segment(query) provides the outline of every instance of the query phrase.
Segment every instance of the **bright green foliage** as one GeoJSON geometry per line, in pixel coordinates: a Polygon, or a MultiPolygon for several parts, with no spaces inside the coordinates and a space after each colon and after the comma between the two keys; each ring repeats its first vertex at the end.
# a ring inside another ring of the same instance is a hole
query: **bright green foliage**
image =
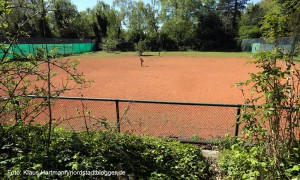
{"type": "Polygon", "coordinates": [[[251,147],[247,148],[245,147],[241,147],[241,144],[237,145],[233,145],[230,149],[222,151],[222,155],[219,159],[219,163],[222,168],[222,172],[226,172],[227,176],[233,179],[256,179],[265,176],[263,175],[267,173],[267,167],[266,169],[267,163],[263,161],[265,161],[265,156],[261,156],[263,155],[263,148],[258,146],[251,147]]]}
{"type": "Polygon", "coordinates": [[[80,12],[80,17],[79,22],[81,25],[80,30],[78,35],[80,39],[91,39],[96,36],[95,35],[94,32],[92,28],[93,20],[93,15],[91,10],[89,9],[88,9],[85,11],[80,12]]]}
{"type": "Polygon", "coordinates": [[[129,17],[128,16],[129,20],[128,26],[129,28],[128,35],[128,39],[134,42],[134,43],[138,43],[140,40],[144,40],[146,37],[147,24],[145,20],[146,18],[145,10],[145,6],[143,2],[141,1],[140,1],[136,3],[134,2],[132,3],[131,8],[130,10],[132,11],[129,17]]]}
{"type": "Polygon", "coordinates": [[[101,45],[101,49],[102,49],[107,52],[115,51],[117,46],[119,42],[115,39],[107,38],[103,38],[102,41],[101,45]]]}
{"type": "MultiPolygon", "coordinates": [[[[37,126],[32,126],[14,127],[6,126],[0,129],[0,146],[2,150],[0,154],[0,176],[4,176],[8,177],[7,171],[10,170],[108,170],[121,170],[126,172],[126,177],[131,177],[135,179],[147,179],[163,177],[169,179],[208,179],[210,176],[208,165],[204,159],[200,149],[194,146],[172,141],[168,141],[155,138],[126,134],[113,133],[109,131],[97,132],[77,132],[72,132],[59,129],[55,130],[52,135],[49,156],[46,156],[44,133],[47,129],[37,126]]],[[[52,176],[44,176],[44,178],[59,178],[52,176]]],[[[86,179],[86,177],[78,177],[81,179],[86,179]]],[[[70,177],[58,177],[61,178],[72,178],[70,177]]]]}
{"type": "Polygon", "coordinates": [[[274,42],[276,37],[284,37],[284,34],[285,36],[287,30],[287,26],[286,26],[288,14],[285,14],[283,10],[282,4],[278,4],[276,1],[272,1],[270,2],[272,7],[267,13],[264,17],[264,19],[262,23],[262,27],[261,28],[264,33],[264,38],[265,38],[271,42],[274,42]]]}
{"type": "Polygon", "coordinates": [[[259,3],[254,5],[253,4],[249,4],[247,8],[245,13],[242,14],[241,19],[239,25],[239,37],[240,39],[255,38],[259,38],[261,37],[260,22],[264,15],[264,10],[259,3]]]}
{"type": "Polygon", "coordinates": [[[285,170],[282,172],[278,171],[274,171],[274,166],[276,166],[276,162],[272,157],[265,155],[267,154],[266,149],[264,144],[257,144],[254,146],[250,146],[239,140],[237,144],[233,145],[229,148],[222,151],[222,155],[219,159],[219,165],[221,166],[221,170],[225,175],[224,179],[295,179],[300,178],[300,174],[299,165],[300,159],[299,155],[300,153],[299,149],[294,149],[289,157],[285,158],[285,161],[280,164],[281,168],[285,170]]]}
{"type": "Polygon", "coordinates": [[[251,26],[241,26],[239,30],[239,36],[241,39],[245,39],[260,38],[261,34],[261,32],[259,26],[255,25],[251,26]]]}
{"type": "MultiPolygon", "coordinates": [[[[121,10],[121,16],[123,16],[123,23],[127,29],[124,37],[126,41],[127,41],[135,45],[135,50],[138,51],[137,48],[143,46],[144,48],[149,50],[151,47],[157,49],[158,49],[159,33],[158,21],[157,12],[153,4],[147,4],[142,1],[134,2],[136,1],[115,1],[115,3],[121,10]],[[146,41],[148,43],[142,43],[146,41]]],[[[143,48],[138,48],[141,49],[143,48]]]]}
{"type": "Polygon", "coordinates": [[[261,29],[263,33],[263,36],[268,40],[272,42],[275,40],[274,37],[278,37],[293,36],[297,34],[299,34],[300,30],[300,1],[292,0],[271,0],[266,3],[262,3],[264,9],[266,9],[264,17],[260,24],[262,24],[261,29]]]}
{"type": "Polygon", "coordinates": [[[196,30],[195,32],[197,15],[201,9],[202,5],[202,2],[198,0],[194,1],[190,0],[181,1],[171,0],[172,1],[161,0],[161,8],[162,6],[161,14],[161,18],[164,23],[161,29],[163,34],[167,34],[170,39],[174,41],[179,49],[182,46],[187,46],[188,44],[193,45],[190,43],[196,35],[196,30]]]}
{"type": "Polygon", "coordinates": [[[273,36],[279,37],[283,37],[292,36],[299,33],[300,28],[299,23],[300,25],[300,1],[294,0],[270,0],[266,1],[262,1],[254,5],[252,4],[248,4],[246,11],[242,14],[241,19],[239,23],[239,39],[248,38],[259,38],[263,36],[265,38],[272,43],[274,40],[273,36]]]}
{"type": "Polygon", "coordinates": [[[191,21],[182,19],[180,18],[175,17],[171,19],[166,23],[164,25],[162,28],[162,33],[167,34],[169,38],[175,42],[179,48],[180,51],[181,46],[187,46],[186,42],[191,41],[192,39],[195,35],[195,28],[193,27],[194,25],[191,21]]]}
{"type": "Polygon", "coordinates": [[[139,56],[142,56],[143,52],[146,51],[147,46],[146,43],[147,43],[146,40],[141,40],[137,43],[136,44],[135,48],[139,56]]]}

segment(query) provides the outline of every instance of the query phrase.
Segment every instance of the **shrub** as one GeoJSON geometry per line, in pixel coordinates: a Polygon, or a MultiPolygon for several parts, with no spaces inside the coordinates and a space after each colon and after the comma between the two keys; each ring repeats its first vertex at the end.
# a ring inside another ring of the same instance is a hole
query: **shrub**
{"type": "Polygon", "coordinates": [[[118,44],[119,44],[118,40],[111,38],[103,38],[102,40],[101,49],[107,52],[115,51],[116,49],[118,44]]]}
{"type": "Polygon", "coordinates": [[[299,149],[295,149],[289,158],[285,158],[284,162],[280,164],[282,172],[276,170],[274,174],[274,167],[276,163],[272,157],[266,156],[267,152],[264,144],[252,146],[246,145],[246,143],[240,140],[238,144],[233,145],[228,149],[223,149],[220,157],[219,158],[219,163],[222,172],[226,179],[281,179],[285,178],[292,179],[300,179],[300,153],[299,149]]]}
{"type": "MultiPolygon", "coordinates": [[[[78,171],[83,170],[125,171],[128,178],[140,179],[143,178],[147,179],[151,178],[156,179],[169,179],[208,179],[210,175],[208,165],[203,156],[200,149],[194,146],[155,138],[129,134],[115,133],[108,131],[85,133],[87,132],[72,132],[61,129],[54,130],[51,141],[49,156],[47,158],[45,147],[47,140],[43,135],[44,128],[37,126],[26,126],[15,128],[5,126],[2,130],[5,131],[5,137],[1,136],[1,150],[0,159],[0,176],[9,177],[8,170],[16,170],[20,171],[29,170],[74,170],[78,171]]],[[[58,178],[55,176],[48,176],[44,175],[44,178],[58,178]]],[[[59,178],[72,178],[65,176],[60,176],[59,178]]],[[[78,178],[86,179],[83,176],[78,178]]],[[[27,176],[25,178],[33,178],[27,176]]]]}
{"type": "Polygon", "coordinates": [[[235,144],[237,145],[232,145],[230,149],[225,149],[223,150],[219,159],[219,164],[221,168],[221,171],[225,174],[225,178],[232,179],[256,179],[260,177],[264,177],[264,176],[267,172],[267,167],[268,163],[264,161],[266,161],[265,156],[261,156],[263,155],[263,148],[259,146],[247,147],[243,145],[239,144],[235,144]]]}
{"type": "MultiPolygon", "coordinates": [[[[249,86],[250,93],[249,97],[245,99],[246,106],[243,105],[240,116],[240,122],[243,123],[243,137],[238,144],[231,146],[231,148],[225,148],[221,157],[220,162],[221,168],[228,178],[233,179],[300,179],[300,145],[299,141],[300,137],[299,130],[299,107],[300,103],[299,94],[299,86],[300,72],[292,59],[300,53],[298,52],[285,52],[276,46],[271,52],[260,52],[254,57],[258,58],[252,62],[260,70],[255,73],[250,73],[250,79],[237,85],[241,86],[244,94],[244,86],[249,86]],[[257,106],[258,101],[261,105],[257,106]]],[[[294,43],[296,42],[296,38],[294,38],[294,43]]]]}
{"type": "Polygon", "coordinates": [[[141,40],[135,45],[135,49],[140,57],[141,55],[142,57],[143,52],[146,51],[147,45],[147,44],[146,40],[141,40]]]}

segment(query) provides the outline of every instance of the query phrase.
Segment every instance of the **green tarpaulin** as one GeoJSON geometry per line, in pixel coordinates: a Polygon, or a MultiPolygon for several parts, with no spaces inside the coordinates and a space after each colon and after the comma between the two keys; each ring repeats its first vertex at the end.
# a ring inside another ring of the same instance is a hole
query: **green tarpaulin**
{"type": "MultiPolygon", "coordinates": [[[[50,53],[54,53],[62,55],[68,55],[81,53],[94,51],[94,48],[95,44],[93,43],[75,43],[71,44],[17,44],[10,47],[6,57],[13,58],[15,58],[19,57],[24,58],[34,54],[40,49],[46,50],[50,53]]],[[[1,50],[0,51],[0,55],[2,58],[5,53],[5,49],[8,49],[9,45],[5,45],[7,46],[1,50]]]]}

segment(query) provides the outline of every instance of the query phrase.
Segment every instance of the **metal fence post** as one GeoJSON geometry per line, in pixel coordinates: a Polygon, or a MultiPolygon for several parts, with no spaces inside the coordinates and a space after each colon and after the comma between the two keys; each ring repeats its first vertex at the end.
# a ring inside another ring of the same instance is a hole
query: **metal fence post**
{"type": "Polygon", "coordinates": [[[28,55],[31,55],[31,49],[29,44],[27,44],[28,48],[28,55]]]}
{"type": "Polygon", "coordinates": [[[116,131],[119,132],[122,130],[120,128],[121,124],[120,126],[120,121],[119,106],[119,101],[117,100],[115,101],[116,105],[116,119],[117,117],[116,122],[116,131]]]}
{"type": "Polygon", "coordinates": [[[16,107],[17,109],[15,111],[15,120],[18,125],[21,120],[21,115],[20,102],[18,100],[14,100],[14,105],[18,107],[16,107]]]}
{"type": "Polygon", "coordinates": [[[35,52],[34,44],[31,44],[32,48],[32,54],[36,53],[35,52]]]}
{"type": "Polygon", "coordinates": [[[236,124],[235,133],[236,138],[237,137],[239,133],[239,123],[240,119],[241,107],[238,107],[237,112],[236,124]]]}
{"type": "Polygon", "coordinates": [[[14,45],[11,46],[12,50],[12,56],[14,59],[15,55],[14,45]]]}

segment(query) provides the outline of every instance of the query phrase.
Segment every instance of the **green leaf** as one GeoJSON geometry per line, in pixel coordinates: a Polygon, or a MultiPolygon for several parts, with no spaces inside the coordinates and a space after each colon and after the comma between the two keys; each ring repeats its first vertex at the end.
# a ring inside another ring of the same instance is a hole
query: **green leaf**
{"type": "Polygon", "coordinates": [[[33,164],[35,165],[31,168],[34,170],[41,169],[43,167],[42,164],[33,164]]]}
{"type": "Polygon", "coordinates": [[[299,172],[300,170],[300,164],[296,165],[294,165],[292,169],[292,171],[296,171],[299,172]]]}

